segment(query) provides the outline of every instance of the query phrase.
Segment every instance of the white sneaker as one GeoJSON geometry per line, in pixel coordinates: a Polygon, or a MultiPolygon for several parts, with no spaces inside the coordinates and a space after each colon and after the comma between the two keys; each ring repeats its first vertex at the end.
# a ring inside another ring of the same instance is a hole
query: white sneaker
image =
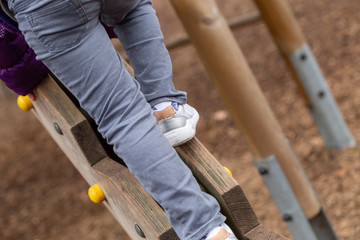
{"type": "Polygon", "coordinates": [[[202,238],[202,240],[238,240],[230,228],[224,223],[219,226],[213,229],[212,231],[202,238]]]}
{"type": "Polygon", "coordinates": [[[199,118],[199,114],[194,108],[187,104],[181,105],[173,102],[168,106],[159,112],[156,108],[157,107],[153,107],[154,113],[155,118],[156,116],[158,126],[160,127],[163,133],[167,138],[170,142],[173,147],[178,146],[190,140],[195,136],[196,130],[196,126],[198,122],[199,118]]]}

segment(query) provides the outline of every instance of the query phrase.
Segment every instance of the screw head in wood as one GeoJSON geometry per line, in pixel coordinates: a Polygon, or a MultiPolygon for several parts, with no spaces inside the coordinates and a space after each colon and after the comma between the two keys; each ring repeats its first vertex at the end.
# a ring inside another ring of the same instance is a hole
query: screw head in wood
{"type": "Polygon", "coordinates": [[[54,125],[54,127],[56,131],[59,135],[63,135],[63,133],[59,125],[55,122],[54,125]]]}
{"type": "Polygon", "coordinates": [[[145,238],[145,235],[142,230],[138,224],[135,224],[135,229],[137,233],[140,237],[145,238]]]}

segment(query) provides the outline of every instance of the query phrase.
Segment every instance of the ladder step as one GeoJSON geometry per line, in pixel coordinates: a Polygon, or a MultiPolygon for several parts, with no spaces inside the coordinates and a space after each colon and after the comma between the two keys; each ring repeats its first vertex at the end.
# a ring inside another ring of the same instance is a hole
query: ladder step
{"type": "Polygon", "coordinates": [[[246,234],[244,236],[250,240],[287,240],[289,239],[267,228],[262,225],[259,225],[246,234]]]}
{"type": "Polygon", "coordinates": [[[260,224],[250,204],[240,186],[207,149],[203,146],[199,140],[195,137],[190,141],[176,148],[179,155],[192,171],[195,177],[208,193],[215,197],[220,204],[223,213],[227,218],[227,222],[233,230],[236,235],[239,236],[246,233],[260,224]]]}

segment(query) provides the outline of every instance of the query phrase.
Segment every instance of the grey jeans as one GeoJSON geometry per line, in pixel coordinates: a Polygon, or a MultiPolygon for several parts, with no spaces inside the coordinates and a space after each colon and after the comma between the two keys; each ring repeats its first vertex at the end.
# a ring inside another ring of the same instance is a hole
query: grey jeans
{"type": "Polygon", "coordinates": [[[144,188],[164,209],[179,238],[198,240],[216,226],[224,222],[225,217],[221,215],[219,205],[213,197],[202,192],[191,172],[178,156],[168,141],[157,126],[150,107],[162,101],[173,101],[183,104],[186,100],[186,93],[175,90],[172,81],[172,69],[169,55],[163,43],[163,38],[158,21],[150,0],[8,0],[9,8],[13,11],[26,40],[35,51],[37,55],[74,95],[79,101],[81,105],[98,124],[98,130],[107,141],[114,146],[115,153],[124,160],[132,174],[136,177],[144,188]],[[129,57],[135,72],[136,81],[127,72],[121,59],[112,46],[104,29],[99,20],[100,15],[107,24],[113,26],[129,57]]]}

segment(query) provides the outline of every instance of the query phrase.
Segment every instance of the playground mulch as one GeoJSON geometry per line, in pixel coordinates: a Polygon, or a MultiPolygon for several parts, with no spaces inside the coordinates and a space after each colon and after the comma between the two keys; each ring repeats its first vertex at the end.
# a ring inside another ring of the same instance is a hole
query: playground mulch
{"type": "MultiPolygon", "coordinates": [[[[32,114],[20,111],[16,105],[16,96],[0,88],[0,140],[0,239],[14,240],[23,239],[41,240],[46,239],[66,240],[71,239],[109,239],[129,239],[124,231],[104,206],[91,203],[87,196],[87,184],[32,114]]],[[[284,132],[292,144],[323,206],[340,238],[344,240],[360,240],[360,156],[357,146],[339,151],[327,149],[307,109],[266,28],[262,22],[233,31],[235,36],[246,57],[284,132]]],[[[253,159],[241,134],[231,120],[228,112],[197,56],[193,47],[188,46],[170,51],[174,66],[174,81],[177,88],[188,92],[189,102],[199,110],[201,116],[197,136],[222,164],[231,169],[252,204],[259,219],[263,224],[287,236],[290,235],[253,164],[253,159]]],[[[360,142],[359,110],[360,102],[360,1],[326,0],[290,0],[293,10],[318,61],[342,113],[357,143],[360,142]]],[[[154,1],[163,28],[166,41],[171,41],[185,34],[168,1],[154,1]]],[[[253,12],[255,8],[251,0],[218,0],[219,6],[227,19],[253,12]]]]}

